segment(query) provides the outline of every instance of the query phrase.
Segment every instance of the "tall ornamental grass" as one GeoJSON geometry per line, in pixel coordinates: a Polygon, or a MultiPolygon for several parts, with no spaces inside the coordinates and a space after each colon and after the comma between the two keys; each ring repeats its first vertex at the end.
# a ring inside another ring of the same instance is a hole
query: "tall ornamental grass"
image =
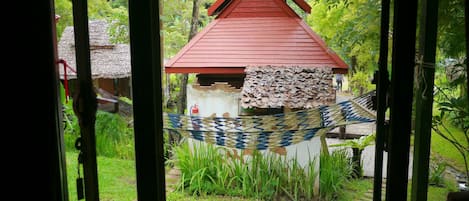
{"type": "Polygon", "coordinates": [[[283,156],[271,154],[266,154],[256,151],[247,156],[243,155],[236,155],[234,151],[226,148],[208,144],[199,144],[191,146],[184,142],[181,146],[175,148],[176,158],[174,162],[176,166],[181,170],[181,178],[178,189],[196,195],[206,195],[211,194],[235,196],[254,198],[262,200],[314,200],[318,195],[314,190],[314,185],[316,181],[318,173],[315,159],[310,160],[306,167],[301,166],[296,159],[288,160],[283,156]]]}

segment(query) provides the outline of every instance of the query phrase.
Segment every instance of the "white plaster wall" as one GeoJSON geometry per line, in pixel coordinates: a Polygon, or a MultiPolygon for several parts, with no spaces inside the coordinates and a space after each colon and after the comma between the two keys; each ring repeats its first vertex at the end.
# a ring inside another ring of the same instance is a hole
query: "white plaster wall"
{"type": "Polygon", "coordinates": [[[197,104],[199,108],[199,115],[203,117],[209,116],[215,113],[216,115],[221,117],[225,112],[229,113],[230,117],[234,117],[238,116],[239,112],[239,106],[240,92],[234,92],[216,88],[217,89],[212,89],[208,87],[203,89],[195,88],[191,85],[188,85],[187,90],[187,110],[189,113],[192,105],[197,104]]]}

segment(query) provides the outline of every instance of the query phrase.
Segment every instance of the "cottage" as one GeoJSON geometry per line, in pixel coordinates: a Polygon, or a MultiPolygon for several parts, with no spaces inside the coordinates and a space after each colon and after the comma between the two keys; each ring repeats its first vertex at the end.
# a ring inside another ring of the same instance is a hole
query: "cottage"
{"type": "MultiPolygon", "coordinates": [[[[338,73],[342,74],[347,73],[348,66],[340,57],[327,47],[326,43],[318,36],[284,0],[217,0],[208,10],[209,15],[216,15],[215,19],[191,40],[179,53],[165,64],[165,73],[197,73],[197,83],[187,86],[187,93],[188,112],[197,104],[200,116],[229,116],[273,114],[295,110],[314,107],[335,102],[335,90],[332,85],[333,81],[333,75],[338,73]]],[[[316,137],[311,140],[287,147],[285,153],[289,158],[298,157],[300,164],[305,165],[310,157],[319,155],[320,140],[316,137]]],[[[310,13],[311,7],[303,0],[292,0],[304,12],[310,13]]]]}
{"type": "MultiPolygon", "coordinates": [[[[131,98],[131,85],[130,78],[131,74],[130,59],[130,49],[128,44],[112,44],[109,39],[108,28],[108,22],[101,20],[89,21],[90,55],[92,71],[92,78],[102,106],[103,106],[108,102],[116,102],[115,97],[122,96],[131,98]]],[[[74,31],[72,26],[65,28],[58,44],[58,53],[59,59],[63,59],[70,66],[65,73],[64,68],[59,68],[60,77],[63,81],[67,77],[71,86],[77,78],[75,70],[76,69],[74,31]]],[[[69,89],[73,90],[73,86],[69,89]]]]}
{"type": "MultiPolygon", "coordinates": [[[[292,96],[286,96],[281,92],[269,91],[265,94],[275,94],[284,98],[288,97],[295,100],[307,100],[304,104],[286,105],[302,108],[335,102],[334,92],[332,88],[332,73],[346,73],[348,66],[341,58],[328,48],[325,43],[300,17],[285,1],[277,0],[254,1],[242,0],[218,0],[208,10],[208,15],[216,15],[216,19],[208,25],[189,42],[184,48],[165,65],[165,73],[197,73],[197,84],[188,88],[188,106],[197,104],[201,110],[201,115],[212,115],[213,111],[205,109],[214,107],[213,95],[205,92],[198,93],[195,91],[216,91],[222,88],[230,88],[239,89],[238,91],[231,89],[232,93],[237,95],[228,96],[224,105],[228,108],[223,111],[215,112],[219,115],[228,112],[233,116],[239,115],[242,107],[271,108],[277,108],[284,105],[276,99],[249,94],[253,90],[247,90],[251,85],[259,82],[244,79],[249,72],[257,73],[256,78],[266,78],[270,76],[268,72],[274,73],[276,68],[279,72],[291,68],[297,69],[302,68],[303,74],[315,77],[317,84],[309,85],[313,82],[304,83],[305,79],[299,79],[300,84],[294,83],[290,79],[281,86],[286,87],[296,85],[299,91],[308,86],[316,88],[315,92],[298,99],[298,95],[292,96]],[[265,107],[270,104],[255,104],[253,98],[261,99],[268,102],[276,102],[275,107],[265,107]],[[248,66],[257,66],[255,72],[247,70],[248,66]],[[227,83],[230,87],[216,87],[227,83]],[[197,98],[199,94],[207,98],[197,98]],[[241,96],[241,88],[244,84],[244,89],[241,96]],[[321,80],[319,85],[317,78],[321,80]],[[203,102],[207,103],[205,108],[203,102]]],[[[311,7],[302,0],[295,0],[294,2],[305,12],[310,13],[311,7]]]]}

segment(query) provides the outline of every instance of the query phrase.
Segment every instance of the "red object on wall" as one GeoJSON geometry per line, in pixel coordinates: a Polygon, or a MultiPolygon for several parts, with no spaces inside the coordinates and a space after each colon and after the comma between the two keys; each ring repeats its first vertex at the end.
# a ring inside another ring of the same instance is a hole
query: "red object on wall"
{"type": "Polygon", "coordinates": [[[199,113],[199,109],[197,104],[193,104],[195,105],[191,106],[191,115],[198,115],[199,113]]]}

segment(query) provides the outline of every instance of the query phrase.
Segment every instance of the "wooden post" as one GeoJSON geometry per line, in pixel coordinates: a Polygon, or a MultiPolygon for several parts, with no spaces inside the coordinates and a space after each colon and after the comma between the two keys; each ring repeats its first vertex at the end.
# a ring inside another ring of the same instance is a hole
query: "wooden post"
{"type": "Polygon", "coordinates": [[[411,200],[414,201],[427,200],[429,168],[429,162],[431,139],[432,116],[433,102],[433,95],[435,64],[436,44],[437,30],[438,6],[438,0],[421,0],[420,24],[419,43],[419,52],[423,57],[421,58],[423,63],[420,63],[417,77],[418,81],[418,87],[416,95],[416,111],[414,147],[412,187],[411,200]]]}
{"type": "Polygon", "coordinates": [[[388,54],[388,46],[389,24],[389,16],[390,0],[381,0],[381,13],[380,44],[379,65],[379,69],[377,87],[377,113],[376,130],[377,132],[375,142],[375,157],[374,180],[373,197],[373,201],[382,201],[382,181],[383,159],[383,155],[385,136],[385,114],[387,107],[387,95],[389,82],[387,66],[388,54]]]}

